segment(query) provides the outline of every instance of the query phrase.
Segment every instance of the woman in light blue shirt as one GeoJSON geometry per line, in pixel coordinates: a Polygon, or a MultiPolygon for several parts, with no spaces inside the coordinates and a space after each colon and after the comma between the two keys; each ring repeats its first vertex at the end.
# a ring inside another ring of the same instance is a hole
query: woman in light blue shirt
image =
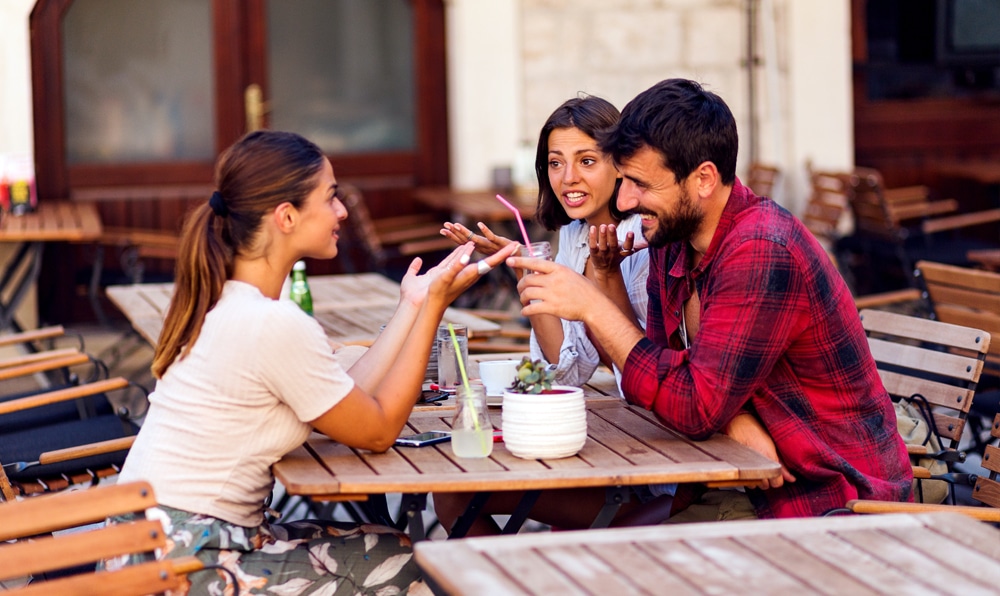
{"type": "MultiPolygon", "coordinates": [[[[647,297],[645,286],[648,269],[648,254],[636,245],[636,238],[641,238],[640,216],[622,213],[615,205],[621,178],[611,159],[600,150],[596,140],[601,131],[615,124],[620,112],[604,99],[588,96],[568,100],[552,113],[540,131],[535,162],[539,190],[536,220],[548,230],[559,232],[556,262],[567,266],[599,285],[636,324],[645,329],[647,297]]],[[[586,382],[602,362],[612,367],[620,383],[620,373],[593,340],[582,322],[562,320],[550,315],[531,316],[531,356],[556,365],[556,382],[577,386],[586,382]]],[[[490,255],[512,241],[496,234],[480,221],[478,235],[459,223],[445,223],[441,233],[459,244],[472,240],[481,253],[490,255]]]]}

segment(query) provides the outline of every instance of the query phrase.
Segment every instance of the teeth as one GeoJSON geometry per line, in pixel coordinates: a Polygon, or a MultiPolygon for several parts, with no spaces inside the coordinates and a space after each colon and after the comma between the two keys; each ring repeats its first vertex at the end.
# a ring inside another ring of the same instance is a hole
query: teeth
{"type": "Polygon", "coordinates": [[[581,198],[585,196],[585,193],[579,192],[571,192],[566,194],[566,198],[571,199],[576,199],[581,198]]]}

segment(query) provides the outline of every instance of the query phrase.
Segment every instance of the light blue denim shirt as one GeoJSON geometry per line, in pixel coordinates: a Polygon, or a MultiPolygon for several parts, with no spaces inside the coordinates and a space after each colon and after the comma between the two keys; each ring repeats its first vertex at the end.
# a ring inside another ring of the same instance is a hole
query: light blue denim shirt
{"type": "MultiPolygon", "coordinates": [[[[556,365],[556,382],[567,385],[580,386],[588,381],[601,362],[596,348],[587,336],[584,324],[580,322],[563,320],[562,325],[564,338],[560,350],[559,361],[556,365]]],[[[646,290],[646,282],[649,264],[648,251],[643,250],[624,259],[621,265],[622,274],[634,312],[641,328],[645,330],[648,296],[646,290]]],[[[588,238],[589,225],[577,219],[559,230],[558,250],[554,261],[582,274],[589,256],[588,238]]],[[[643,241],[640,216],[634,215],[617,224],[619,243],[624,243],[627,232],[633,232],[637,241],[643,241]]],[[[530,339],[531,358],[545,360],[533,330],[530,339]]],[[[614,372],[621,393],[621,372],[614,366],[614,372]]]]}

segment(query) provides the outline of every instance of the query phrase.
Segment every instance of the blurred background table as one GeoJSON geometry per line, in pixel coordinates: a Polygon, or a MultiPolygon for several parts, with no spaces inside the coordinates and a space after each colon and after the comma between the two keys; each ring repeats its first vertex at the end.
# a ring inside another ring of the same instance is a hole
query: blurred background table
{"type": "Polygon", "coordinates": [[[95,204],[87,202],[56,202],[42,201],[34,212],[18,216],[7,214],[0,221],[0,242],[18,244],[13,257],[5,264],[0,281],[0,331],[10,328],[15,331],[23,330],[21,326],[13,316],[29,290],[36,282],[40,272],[43,247],[46,242],[80,242],[96,240],[102,233],[101,219],[95,204]]]}
{"type": "MultiPolygon", "coordinates": [[[[413,197],[428,207],[440,211],[447,211],[467,225],[481,221],[487,224],[513,220],[515,216],[496,197],[498,190],[458,190],[447,187],[423,187],[415,190],[413,197]]],[[[534,197],[524,198],[512,193],[507,194],[499,193],[517,208],[526,222],[534,216],[536,201],[534,197]]]]}
{"type": "MultiPolygon", "coordinates": [[[[399,284],[381,274],[373,273],[309,276],[315,318],[323,327],[330,339],[345,344],[369,345],[378,335],[381,327],[391,318],[399,299],[399,284]]],[[[157,343],[173,291],[173,283],[158,284],[140,284],[108,287],[106,291],[109,298],[125,315],[135,330],[153,346],[157,343]]],[[[501,325],[456,308],[448,308],[442,322],[467,326],[470,338],[488,336],[499,333],[501,325]]]]}

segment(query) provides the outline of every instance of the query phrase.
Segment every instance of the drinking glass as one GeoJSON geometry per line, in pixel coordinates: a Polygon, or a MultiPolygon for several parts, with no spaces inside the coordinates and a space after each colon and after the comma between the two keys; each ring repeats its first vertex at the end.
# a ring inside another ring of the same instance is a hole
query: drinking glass
{"type": "Polygon", "coordinates": [[[472,384],[467,387],[463,385],[457,388],[456,410],[452,422],[452,433],[451,444],[453,452],[456,457],[470,458],[482,458],[487,457],[491,454],[493,446],[493,429],[488,413],[485,393],[482,384],[472,384]]]}
{"type": "Polygon", "coordinates": [[[468,343],[467,327],[463,325],[452,325],[459,344],[460,352],[456,353],[455,347],[448,329],[447,325],[441,325],[438,329],[436,342],[437,346],[437,377],[440,390],[452,392],[462,383],[461,373],[457,359],[461,357],[463,367],[468,370],[468,343]]]}

